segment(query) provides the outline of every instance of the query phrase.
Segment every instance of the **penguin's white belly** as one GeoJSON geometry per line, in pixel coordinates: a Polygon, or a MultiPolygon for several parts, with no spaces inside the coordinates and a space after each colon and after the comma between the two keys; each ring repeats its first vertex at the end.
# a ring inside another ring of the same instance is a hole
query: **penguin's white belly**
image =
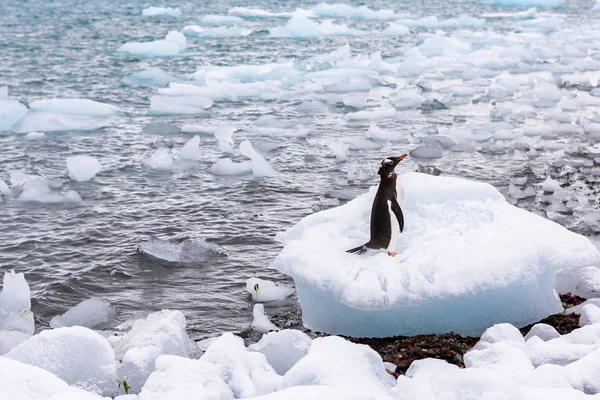
{"type": "Polygon", "coordinates": [[[395,252],[396,238],[400,228],[400,226],[395,214],[391,207],[391,201],[387,201],[389,215],[390,215],[391,226],[391,230],[390,241],[387,247],[387,252],[395,252]]]}

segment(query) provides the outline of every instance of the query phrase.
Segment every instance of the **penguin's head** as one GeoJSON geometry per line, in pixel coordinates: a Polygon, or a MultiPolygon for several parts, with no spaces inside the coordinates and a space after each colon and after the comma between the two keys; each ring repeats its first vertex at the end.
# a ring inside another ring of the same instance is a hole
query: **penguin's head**
{"type": "Polygon", "coordinates": [[[392,175],[397,164],[401,161],[407,157],[407,155],[405,154],[398,157],[389,157],[384,159],[381,163],[378,173],[380,176],[385,177],[392,175]]]}

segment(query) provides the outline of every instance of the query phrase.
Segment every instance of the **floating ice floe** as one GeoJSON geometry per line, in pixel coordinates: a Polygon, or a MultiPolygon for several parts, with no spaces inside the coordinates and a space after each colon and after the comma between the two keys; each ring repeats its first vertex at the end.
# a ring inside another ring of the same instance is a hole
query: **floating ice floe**
{"type": "Polygon", "coordinates": [[[155,362],[160,356],[167,355],[190,357],[194,355],[191,350],[197,346],[189,338],[186,332],[186,319],[182,312],[178,311],[164,310],[150,314],[147,318],[137,320],[129,331],[121,337],[119,341],[113,345],[116,359],[121,361],[117,370],[118,380],[127,382],[132,393],[139,393],[147,379],[155,369],[155,362]]]}
{"type": "Polygon", "coordinates": [[[152,67],[144,70],[127,76],[122,79],[123,82],[130,85],[149,86],[165,86],[172,82],[175,78],[162,70],[161,68],[156,67],[152,67]]]}
{"type": "Polygon", "coordinates": [[[424,145],[418,146],[418,147],[410,151],[411,158],[412,157],[424,159],[441,158],[443,151],[443,149],[437,141],[431,139],[424,145]]]}
{"type": "Polygon", "coordinates": [[[385,36],[405,36],[410,34],[410,32],[409,28],[401,24],[394,23],[390,22],[386,28],[382,31],[381,30],[380,35],[385,36]]]}
{"type": "Polygon", "coordinates": [[[41,132],[30,132],[24,137],[28,140],[35,141],[45,139],[46,137],[45,133],[41,132]]]}
{"type": "Polygon", "coordinates": [[[68,172],[70,179],[80,182],[90,181],[97,173],[101,171],[102,166],[98,160],[94,157],[82,155],[75,156],[67,157],[66,161],[68,172]]]}
{"type": "Polygon", "coordinates": [[[253,277],[246,280],[246,291],[251,294],[253,301],[258,302],[264,302],[281,301],[288,297],[294,292],[292,288],[269,281],[253,277]]]}
{"type": "Polygon", "coordinates": [[[348,160],[347,150],[347,146],[337,143],[330,143],[329,146],[332,151],[333,152],[337,162],[344,162],[348,160]]]}
{"type": "Polygon", "coordinates": [[[230,126],[224,126],[216,129],[214,133],[215,139],[217,139],[218,146],[224,153],[229,154],[234,154],[233,143],[233,134],[237,128],[230,126]]]}
{"type": "Polygon", "coordinates": [[[162,147],[155,150],[151,156],[142,160],[142,165],[147,168],[154,171],[168,171],[172,170],[173,166],[173,158],[170,152],[167,148],[162,147]]]}
{"type": "Polygon", "coordinates": [[[253,310],[253,320],[251,325],[253,329],[260,333],[266,333],[272,331],[276,331],[280,329],[270,321],[268,317],[265,313],[263,304],[255,304],[253,310]]]}
{"type": "Polygon", "coordinates": [[[376,121],[394,117],[397,115],[397,111],[393,108],[383,108],[379,109],[367,110],[355,112],[345,114],[345,118],[350,121],[357,120],[361,120],[376,121]]]}
{"type": "Polygon", "coordinates": [[[87,328],[74,326],[43,331],[9,351],[4,357],[38,367],[52,373],[69,384],[88,391],[106,396],[112,396],[117,391],[117,379],[115,359],[115,353],[107,341],[97,333],[87,328]]]}
{"type": "Polygon", "coordinates": [[[21,202],[34,203],[54,203],[77,204],[83,201],[77,192],[73,190],[69,190],[63,194],[52,192],[49,185],[49,181],[41,177],[31,177],[22,183],[22,190],[17,200],[21,202]]]}
{"type": "Polygon", "coordinates": [[[187,46],[186,38],[183,34],[177,31],[170,31],[167,35],[164,40],[159,40],[147,42],[129,42],[122,45],[116,52],[132,55],[149,57],[156,56],[175,56],[183,52],[187,46]]]}
{"type": "Polygon", "coordinates": [[[405,223],[404,232],[398,236],[394,250],[401,256],[391,257],[384,253],[374,253],[361,257],[346,254],[345,250],[368,240],[370,210],[375,190],[370,191],[345,205],[308,216],[286,232],[276,236],[285,246],[273,265],[294,279],[302,311],[304,325],[313,330],[357,336],[386,336],[449,332],[476,333],[497,322],[509,322],[522,326],[561,310],[560,302],[554,295],[553,284],[557,270],[591,265],[600,260],[600,254],[587,238],[571,232],[559,225],[508,204],[500,193],[490,185],[453,178],[410,173],[398,177],[405,187],[407,204],[404,209],[405,223]],[[528,308],[520,307],[526,301],[528,308]],[[368,324],[358,322],[369,319],[368,324]],[[506,253],[505,248],[515,249],[506,253]]]}
{"type": "Polygon", "coordinates": [[[258,8],[234,7],[228,11],[228,15],[244,18],[282,18],[305,17],[314,17],[315,15],[312,11],[299,8],[292,12],[282,12],[276,13],[265,10],[258,8]]]}
{"type": "Polygon", "coordinates": [[[100,117],[107,117],[115,114],[119,112],[119,108],[115,106],[83,98],[72,98],[68,99],[50,99],[34,101],[29,104],[30,109],[35,112],[44,112],[71,115],[79,116],[100,117]]]}
{"type": "Polygon", "coordinates": [[[253,29],[244,27],[233,26],[223,26],[211,28],[205,28],[194,25],[184,27],[182,32],[186,37],[199,38],[222,38],[245,37],[249,35],[253,32],[253,29]]]}
{"type": "Polygon", "coordinates": [[[21,343],[27,340],[33,335],[35,328],[33,314],[31,311],[30,290],[23,273],[4,272],[2,292],[0,292],[0,357],[21,343]]]}
{"type": "Polygon", "coordinates": [[[439,29],[454,28],[477,27],[485,26],[486,21],[487,20],[463,15],[458,17],[439,21],[436,16],[425,17],[420,19],[403,19],[405,18],[397,19],[395,22],[409,28],[416,28],[439,29]]]}
{"type": "Polygon", "coordinates": [[[200,142],[200,138],[197,134],[185,144],[179,151],[179,157],[184,160],[197,161],[202,159],[202,154],[199,147],[200,142]]]}
{"type": "Polygon", "coordinates": [[[354,29],[342,24],[335,24],[329,20],[325,20],[320,23],[301,16],[290,19],[285,26],[272,28],[269,31],[269,35],[273,37],[301,38],[325,36],[356,36],[368,34],[367,32],[354,29]]]}
{"type": "Polygon", "coordinates": [[[147,8],[142,11],[142,16],[150,17],[159,16],[179,17],[183,14],[181,12],[178,8],[168,7],[156,7],[152,6],[147,8]]]}
{"type": "Polygon", "coordinates": [[[221,158],[216,163],[211,166],[210,171],[213,175],[222,176],[230,176],[247,175],[252,174],[252,161],[247,161],[238,163],[234,162],[229,158],[221,158]]]}
{"type": "Polygon", "coordinates": [[[396,132],[383,129],[379,127],[375,124],[371,124],[368,129],[366,136],[371,139],[377,141],[385,142],[402,140],[406,137],[399,132],[396,132]]]}
{"type": "Polygon", "coordinates": [[[81,326],[89,328],[93,328],[108,322],[114,317],[116,313],[114,309],[107,300],[97,297],[93,297],[83,301],[65,312],[64,314],[53,317],[50,321],[50,327],[55,328],[75,326],[81,326]]]}
{"type": "Polygon", "coordinates": [[[198,19],[198,22],[205,25],[220,25],[218,26],[226,25],[230,25],[243,24],[244,20],[241,18],[235,16],[215,15],[204,15],[198,19]]]}
{"type": "Polygon", "coordinates": [[[508,13],[485,13],[480,16],[487,19],[514,19],[518,20],[523,19],[533,19],[537,16],[537,11],[535,7],[534,7],[527,10],[518,12],[508,13]]]}
{"type": "Polygon", "coordinates": [[[26,115],[28,111],[27,107],[22,104],[16,100],[13,100],[8,97],[8,87],[5,86],[0,88],[2,91],[2,95],[0,95],[0,132],[10,130],[11,127],[19,121],[22,117],[26,115]]]}
{"type": "Polygon", "coordinates": [[[252,172],[254,177],[259,178],[273,176],[275,176],[277,173],[273,168],[264,158],[264,157],[255,150],[249,140],[245,140],[239,144],[240,151],[243,155],[251,159],[252,163],[252,172]]]}
{"type": "Polygon", "coordinates": [[[99,129],[109,124],[110,120],[105,118],[100,118],[87,116],[71,115],[49,112],[29,112],[16,123],[12,126],[11,131],[17,133],[27,133],[35,131],[51,132],[66,131],[89,131],[99,129]]]}
{"type": "Polygon", "coordinates": [[[307,355],[311,344],[311,340],[309,336],[302,332],[296,330],[287,329],[279,331],[271,332],[264,335],[260,341],[248,347],[248,350],[259,352],[265,355],[268,362],[279,375],[284,375],[300,360],[307,355]]]}
{"type": "Polygon", "coordinates": [[[0,195],[6,196],[10,196],[12,193],[11,189],[9,187],[4,181],[5,180],[0,179],[0,195]]]}
{"type": "Polygon", "coordinates": [[[373,10],[365,6],[353,7],[346,4],[337,4],[319,3],[310,10],[318,17],[347,18],[345,19],[367,20],[386,21],[395,19],[398,17],[392,9],[373,10]]]}
{"type": "Polygon", "coordinates": [[[172,241],[164,240],[157,238],[152,238],[139,246],[139,251],[165,261],[172,262],[181,262],[186,263],[207,261],[210,257],[227,255],[227,251],[223,248],[215,244],[207,242],[204,238],[187,239],[178,243],[172,241]]]}
{"type": "Polygon", "coordinates": [[[527,7],[559,7],[564,5],[564,0],[489,0],[489,3],[494,6],[501,6],[508,7],[506,6],[527,7]]]}
{"type": "Polygon", "coordinates": [[[199,114],[204,113],[206,109],[210,108],[213,104],[213,102],[210,98],[201,96],[162,96],[158,95],[151,98],[149,113],[153,115],[167,115],[190,114],[199,114]]]}

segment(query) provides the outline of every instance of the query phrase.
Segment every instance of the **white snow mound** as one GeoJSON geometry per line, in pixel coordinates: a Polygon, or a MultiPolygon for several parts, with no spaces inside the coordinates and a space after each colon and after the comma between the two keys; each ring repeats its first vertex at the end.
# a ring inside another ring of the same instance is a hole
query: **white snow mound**
{"type": "Polygon", "coordinates": [[[80,182],[90,181],[97,173],[101,171],[102,166],[98,160],[94,157],[82,155],[76,155],[78,156],[67,157],[66,161],[69,177],[73,180],[80,182]]]}
{"type": "Polygon", "coordinates": [[[262,302],[281,301],[293,293],[293,289],[286,286],[281,285],[274,282],[253,277],[246,280],[246,289],[252,296],[253,301],[262,302]]]}
{"type": "Polygon", "coordinates": [[[4,274],[2,293],[0,291],[0,356],[6,353],[10,350],[31,337],[35,330],[33,314],[31,311],[30,289],[24,277],[23,273],[17,273],[11,271],[4,274]]]}
{"type": "Polygon", "coordinates": [[[117,377],[114,351],[106,340],[96,332],[84,327],[65,327],[51,330],[45,330],[11,350],[4,357],[38,367],[52,373],[69,384],[101,395],[113,395],[117,388],[117,377]]]}
{"type": "Polygon", "coordinates": [[[248,347],[249,350],[259,352],[265,355],[269,363],[279,375],[283,375],[301,359],[307,355],[312,341],[309,336],[300,331],[291,329],[286,329],[279,331],[271,332],[264,335],[260,341],[248,347]]]}
{"type": "Polygon", "coordinates": [[[394,250],[401,255],[391,257],[384,253],[371,252],[364,257],[348,254],[344,251],[368,241],[370,212],[376,188],[342,206],[307,216],[286,232],[276,236],[285,246],[274,262],[274,267],[294,279],[305,326],[313,330],[355,336],[369,336],[378,337],[442,332],[477,333],[496,323],[508,322],[520,327],[562,310],[560,302],[554,295],[553,285],[556,271],[564,268],[589,265],[600,260],[600,253],[589,240],[543,218],[508,204],[497,190],[489,185],[451,177],[439,177],[409,172],[399,177],[398,181],[404,184],[406,196],[404,232],[398,235],[394,250]]]}

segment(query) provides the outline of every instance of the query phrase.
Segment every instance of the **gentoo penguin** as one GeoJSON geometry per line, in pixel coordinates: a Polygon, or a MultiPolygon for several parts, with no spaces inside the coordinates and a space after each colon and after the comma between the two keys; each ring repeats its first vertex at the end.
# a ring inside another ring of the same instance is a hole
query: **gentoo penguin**
{"type": "Polygon", "coordinates": [[[401,204],[404,205],[404,190],[402,189],[400,193],[400,204],[399,203],[396,188],[396,183],[397,175],[394,170],[397,164],[402,160],[408,156],[406,154],[399,157],[388,157],[382,161],[378,173],[381,178],[380,183],[373,204],[371,212],[370,231],[370,240],[363,245],[346,251],[361,255],[370,250],[381,251],[387,251],[390,256],[395,256],[394,248],[398,231],[403,232],[404,220],[401,204]]]}

